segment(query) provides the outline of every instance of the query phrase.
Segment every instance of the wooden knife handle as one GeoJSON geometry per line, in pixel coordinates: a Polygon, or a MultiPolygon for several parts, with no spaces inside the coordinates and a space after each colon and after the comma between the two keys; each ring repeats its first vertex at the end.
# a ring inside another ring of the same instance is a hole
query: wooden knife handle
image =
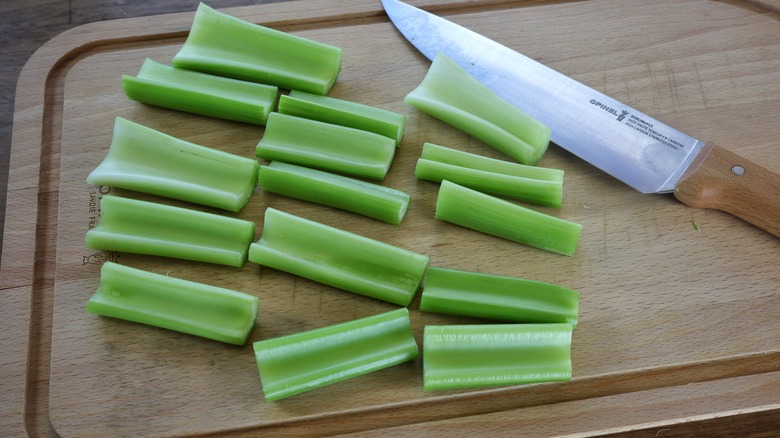
{"type": "Polygon", "coordinates": [[[780,238],[780,175],[711,143],[707,143],[702,151],[678,184],[674,196],[687,205],[698,208],[711,208],[730,213],[780,238]]]}

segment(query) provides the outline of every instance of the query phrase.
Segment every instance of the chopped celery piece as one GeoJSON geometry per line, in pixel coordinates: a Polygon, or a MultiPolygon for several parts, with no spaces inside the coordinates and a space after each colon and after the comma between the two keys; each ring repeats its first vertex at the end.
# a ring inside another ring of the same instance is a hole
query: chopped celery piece
{"type": "Polygon", "coordinates": [[[318,94],[327,94],[333,86],[340,72],[342,64],[342,50],[336,47],[245,21],[218,11],[202,3],[197,9],[189,35],[183,46],[171,61],[175,67],[201,71],[217,75],[278,86],[282,88],[297,89],[318,94]]]}
{"type": "Polygon", "coordinates": [[[357,129],[273,112],[269,117],[264,135],[256,147],[256,156],[260,158],[285,162],[353,176],[379,180],[384,179],[388,172],[396,150],[395,142],[388,137],[357,129]]]}
{"type": "Polygon", "coordinates": [[[259,178],[261,188],[266,191],[341,209],[393,224],[400,224],[406,213],[411,197],[402,191],[352,178],[305,167],[275,161],[260,167],[259,178]]]}
{"type": "Polygon", "coordinates": [[[423,338],[423,390],[446,390],[570,380],[572,375],[571,352],[572,325],[564,323],[546,324],[512,324],[425,326],[423,338]]]}
{"type": "Polygon", "coordinates": [[[254,296],[231,290],[185,280],[128,267],[111,262],[105,262],[101,269],[100,285],[96,293],[89,300],[85,309],[91,313],[140,323],[181,332],[236,345],[244,345],[255,325],[258,312],[259,299],[254,296]]]}
{"type": "Polygon", "coordinates": [[[404,115],[379,108],[350,101],[293,90],[289,95],[282,95],[280,99],[278,109],[280,113],[341,125],[376,133],[394,139],[397,146],[401,142],[404,132],[406,119],[404,115]]]}
{"type": "Polygon", "coordinates": [[[532,166],[496,159],[480,155],[458,150],[428,142],[424,142],[421,158],[451,165],[518,177],[556,182],[563,182],[564,176],[564,171],[559,169],[532,166]]]}
{"type": "Polygon", "coordinates": [[[144,103],[213,117],[261,125],[265,123],[269,114],[276,104],[279,93],[278,87],[229,78],[168,66],[147,58],[136,76],[122,75],[122,84],[124,91],[128,98],[144,103]]]}
{"type": "Polygon", "coordinates": [[[85,243],[89,248],[170,257],[240,267],[246,260],[248,248],[254,237],[255,223],[250,221],[204,212],[145,201],[109,195],[101,197],[100,208],[100,217],[97,225],[86,233],[85,243]]]}
{"type": "Polygon", "coordinates": [[[408,306],[420,286],[430,258],[423,255],[274,209],[269,207],[265,212],[264,226],[261,238],[250,246],[248,257],[250,261],[326,284],[331,286],[404,306],[408,306]]]}
{"type": "Polygon", "coordinates": [[[116,117],[112,142],[104,161],[86,177],[89,184],[115,187],[163,196],[237,212],[246,204],[256,188],[259,163],[255,160],[191,143],[119,117],[116,117]]]}
{"type": "Polygon", "coordinates": [[[419,158],[415,168],[415,177],[422,179],[435,182],[446,180],[486,193],[498,196],[504,196],[539,205],[560,208],[562,201],[562,183],[550,181],[525,178],[470,168],[419,158]]]}
{"type": "Polygon", "coordinates": [[[579,293],[559,285],[525,279],[449,269],[429,267],[421,297],[420,311],[451,314],[513,322],[548,323],[568,323],[576,326],[578,319],[579,293]]]}
{"type": "Polygon", "coordinates": [[[581,224],[576,223],[535,211],[513,203],[444,180],[441,185],[437,199],[435,215],[436,219],[442,220],[481,232],[568,256],[574,255],[582,228],[581,224]]]}
{"type": "Polygon", "coordinates": [[[406,103],[443,121],[492,146],[521,163],[531,165],[537,164],[546,151],[549,143],[551,133],[549,128],[501,98],[491,90],[471,76],[462,68],[442,53],[438,53],[422,83],[404,98],[406,103]]]}
{"type": "Polygon", "coordinates": [[[253,346],[265,398],[270,402],[412,360],[418,356],[419,352],[411,327],[408,310],[401,308],[392,311],[347,322],[289,335],[255,342],[253,346]]]}

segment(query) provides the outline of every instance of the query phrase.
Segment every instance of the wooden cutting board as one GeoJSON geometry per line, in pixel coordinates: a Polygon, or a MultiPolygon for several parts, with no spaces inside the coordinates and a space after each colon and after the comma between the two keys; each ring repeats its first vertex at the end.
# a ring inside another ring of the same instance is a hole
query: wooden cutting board
{"type": "MultiPolygon", "coordinates": [[[[76,28],[47,43],[25,66],[18,87],[9,188],[9,213],[2,264],[3,392],[3,425],[36,436],[176,436],[205,433],[228,436],[259,434],[325,435],[389,428],[384,433],[480,431],[484,421],[506,434],[523,427],[529,435],[610,432],[730,414],[780,409],[780,240],[724,213],[689,208],[668,196],[642,196],[554,145],[540,164],[565,170],[564,208],[544,211],[584,225],[578,252],[570,258],[519,245],[436,221],[433,216],[438,185],[414,179],[413,167],[425,141],[500,158],[491,148],[404,104],[402,98],[420,83],[430,64],[401,37],[382,12],[378,1],[317,0],[228,9],[235,16],[344,48],[344,69],[331,95],[400,112],[408,116],[407,132],[385,184],[411,193],[413,201],[400,227],[257,191],[247,207],[234,216],[257,221],[260,236],[264,209],[270,206],[428,255],[432,265],[560,283],[581,292],[581,312],[572,347],[574,374],[571,382],[452,392],[422,392],[420,360],[272,403],[264,402],[251,346],[237,347],[86,313],[83,306],[98,286],[100,264],[105,260],[259,295],[261,312],[252,342],[392,310],[393,306],[249,263],[238,269],[185,261],[92,250],[83,246],[84,233],[99,219],[99,198],[108,193],[182,205],[187,204],[86,184],[85,177],[104,157],[111,140],[113,119],[118,115],[202,145],[252,157],[263,128],[158,109],[127,100],[120,87],[121,74],[135,74],[146,56],[168,63],[184,41],[192,13],[99,23],[76,28]],[[481,414],[476,425],[458,417],[481,414]]],[[[413,1],[543,62],[692,135],[721,145],[780,172],[780,24],[776,11],[749,3],[690,0],[676,2],[600,0],[583,2],[438,1],[413,1]]],[[[418,344],[425,325],[486,322],[418,312],[419,298],[409,307],[418,344]]]]}

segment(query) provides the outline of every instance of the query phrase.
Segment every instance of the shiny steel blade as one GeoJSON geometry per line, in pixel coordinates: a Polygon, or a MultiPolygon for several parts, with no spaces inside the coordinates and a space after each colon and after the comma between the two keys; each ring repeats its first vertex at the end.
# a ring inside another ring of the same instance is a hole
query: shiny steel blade
{"type": "Polygon", "coordinates": [[[386,12],[399,31],[422,53],[431,60],[441,51],[465,69],[473,76],[506,100],[550,127],[553,142],[643,193],[664,193],[673,191],[677,182],[701,149],[704,143],[661,122],[498,43],[456,24],[396,0],[381,0],[386,12]]]}

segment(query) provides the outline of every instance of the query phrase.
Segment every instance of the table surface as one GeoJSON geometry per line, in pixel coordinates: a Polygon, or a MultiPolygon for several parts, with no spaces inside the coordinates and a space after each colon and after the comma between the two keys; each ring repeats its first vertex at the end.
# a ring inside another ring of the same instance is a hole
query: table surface
{"type": "MultiPolygon", "coordinates": [[[[5,215],[15,88],[19,74],[28,58],[45,42],[68,29],[92,22],[106,20],[191,11],[197,7],[199,0],[178,0],[162,2],[152,2],[137,0],[122,2],[114,0],[41,0],[33,2],[22,0],[4,0],[0,5],[0,248],[1,251],[5,215]]],[[[764,437],[775,436],[780,428],[780,411],[768,411],[661,427],[650,425],[645,429],[629,433],[616,434],[613,436],[731,436],[764,437]]],[[[290,0],[222,0],[209,3],[218,8],[284,1],[290,0]]],[[[449,429],[440,429],[452,431],[452,427],[458,427],[456,420],[449,429]]],[[[423,429],[424,433],[432,433],[431,429],[423,429]]],[[[482,417],[489,420],[491,413],[482,417]]],[[[507,421],[496,416],[496,421],[507,421]]]]}

